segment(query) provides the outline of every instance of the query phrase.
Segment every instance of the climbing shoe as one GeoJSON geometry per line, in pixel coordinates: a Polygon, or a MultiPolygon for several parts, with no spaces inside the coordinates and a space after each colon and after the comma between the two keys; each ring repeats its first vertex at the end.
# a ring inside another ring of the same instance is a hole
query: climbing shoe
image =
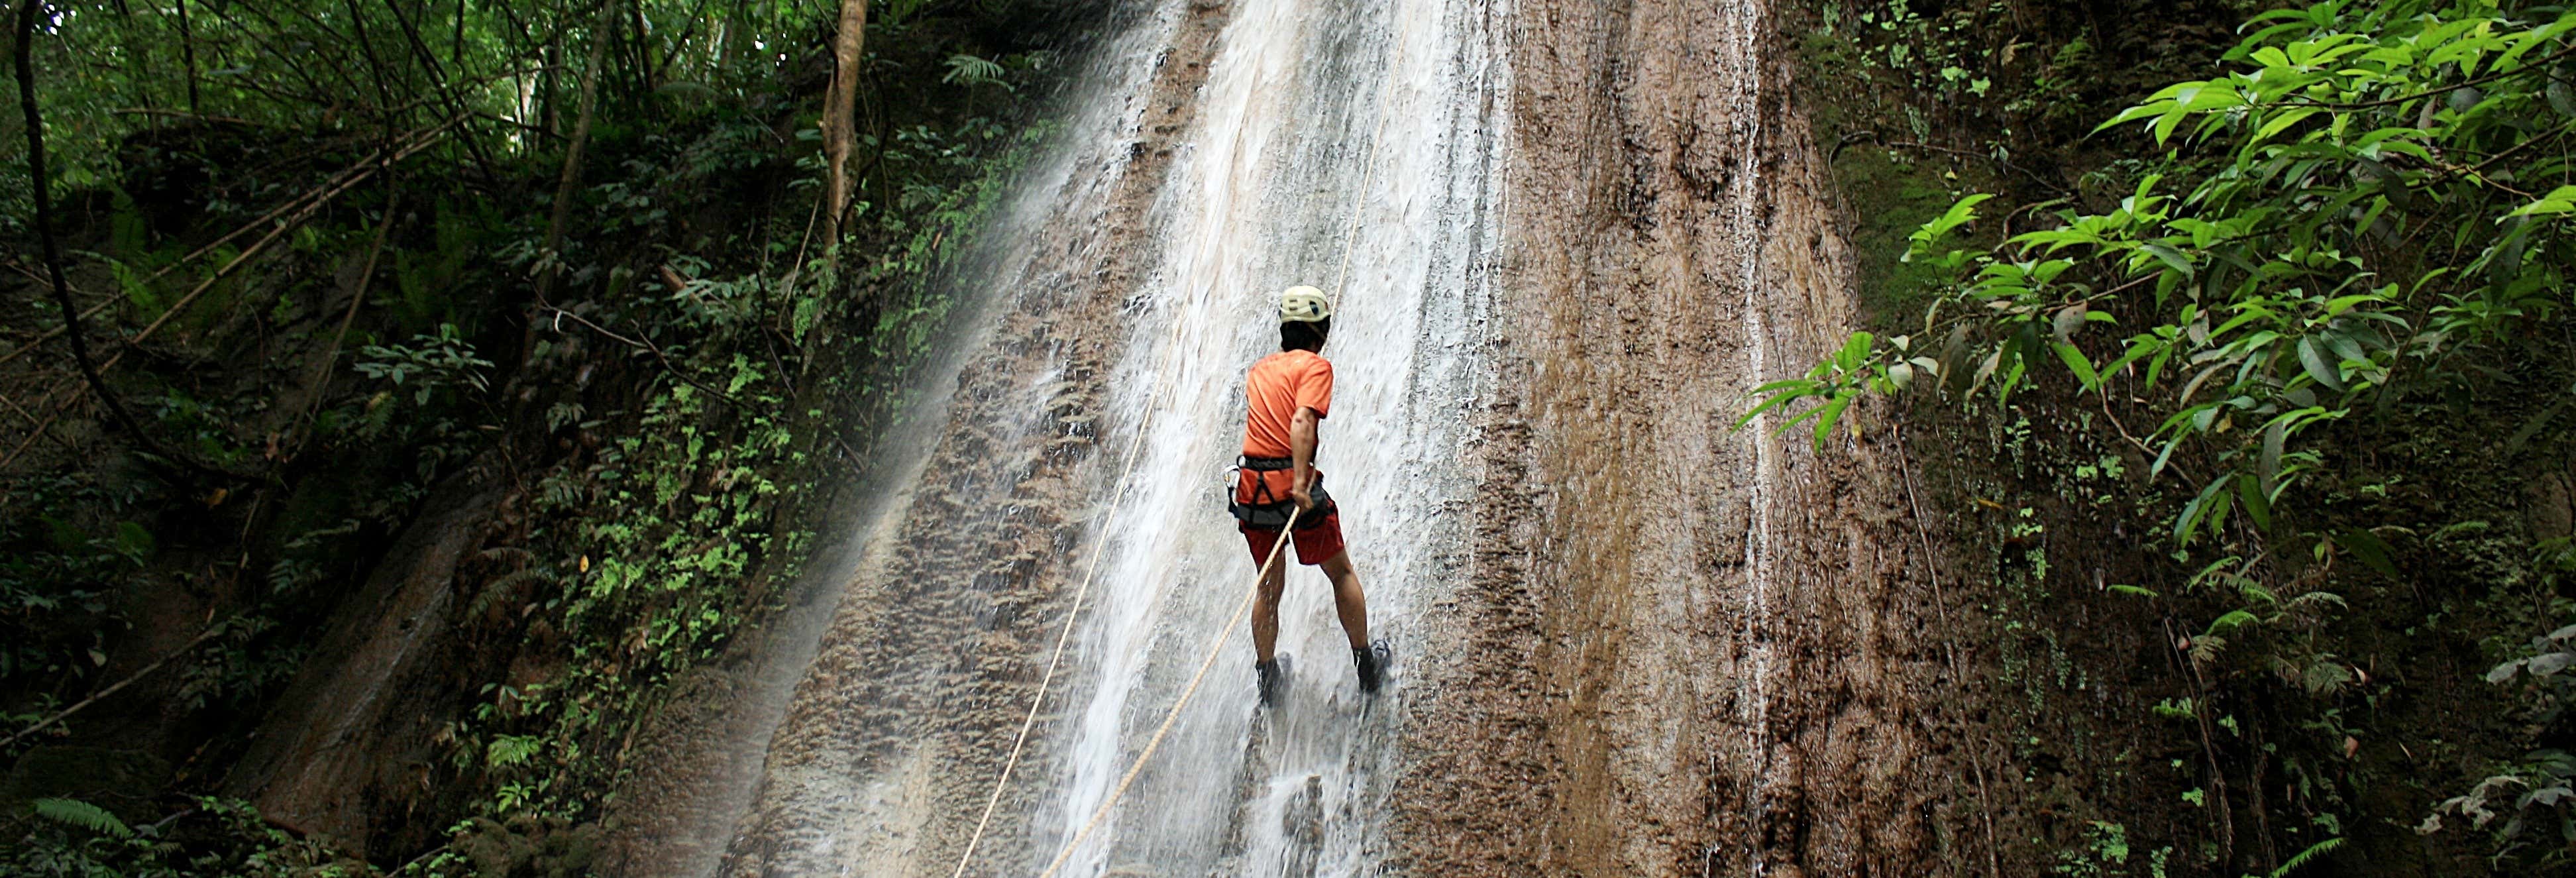
{"type": "Polygon", "coordinates": [[[1286,665],[1286,657],[1282,656],[1270,661],[1256,663],[1257,687],[1260,706],[1269,707],[1274,705],[1280,692],[1285,689],[1286,665]]]}
{"type": "Polygon", "coordinates": [[[1352,652],[1362,692],[1375,695],[1386,678],[1391,662],[1391,648],[1387,640],[1379,639],[1366,648],[1353,647],[1352,652]]]}

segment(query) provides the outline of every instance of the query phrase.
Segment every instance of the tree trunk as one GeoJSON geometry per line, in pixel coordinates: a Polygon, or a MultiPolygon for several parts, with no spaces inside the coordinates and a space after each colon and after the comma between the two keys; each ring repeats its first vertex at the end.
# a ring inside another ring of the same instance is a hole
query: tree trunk
{"type": "Polygon", "coordinates": [[[188,15],[188,0],[178,0],[176,6],[185,75],[186,92],[190,113],[202,115],[197,82],[197,68],[193,52],[193,36],[188,15]]]}
{"type": "Polygon", "coordinates": [[[756,32],[749,8],[749,0],[736,0],[733,11],[725,23],[721,57],[717,63],[717,70],[725,77],[732,77],[745,65],[746,59],[752,54],[751,42],[756,32]]]}
{"type": "Polygon", "coordinates": [[[537,87],[538,118],[547,140],[561,136],[560,105],[558,82],[558,71],[562,63],[561,38],[559,28],[558,33],[550,37],[544,49],[544,62],[537,87]]]}
{"type": "MultiPolygon", "coordinates": [[[[547,260],[536,281],[536,301],[545,304],[561,264],[559,250],[565,232],[573,191],[577,182],[586,141],[594,119],[600,70],[605,61],[605,53],[618,22],[615,3],[603,0],[594,27],[587,64],[581,74],[578,115],[560,174],[541,257],[547,260]]],[[[536,326],[536,318],[531,314],[530,327],[536,326]]]]}
{"type": "Polygon", "coordinates": [[[103,381],[86,345],[79,314],[71,299],[54,233],[44,130],[34,80],[32,46],[36,32],[35,25],[43,0],[23,0],[17,13],[14,62],[27,142],[26,164],[33,197],[34,223],[51,292],[64,320],[64,335],[72,351],[75,364],[94,395],[108,408],[114,419],[146,452],[175,464],[184,462],[162,450],[103,381]]]}
{"type": "Polygon", "coordinates": [[[849,204],[851,188],[847,173],[849,156],[854,139],[853,118],[855,88],[862,51],[862,40],[866,17],[866,0],[842,0],[841,13],[834,44],[835,67],[828,89],[821,123],[828,166],[824,235],[826,259],[836,261],[842,226],[849,204]]]}

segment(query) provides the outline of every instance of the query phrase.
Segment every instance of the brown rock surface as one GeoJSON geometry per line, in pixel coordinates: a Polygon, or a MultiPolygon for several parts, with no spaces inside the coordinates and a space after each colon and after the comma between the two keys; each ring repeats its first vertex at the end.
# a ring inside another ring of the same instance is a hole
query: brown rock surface
{"type": "Polygon", "coordinates": [[[1480,525],[1471,582],[1440,627],[1473,639],[1412,722],[1413,771],[1396,806],[1407,867],[1424,875],[1918,874],[1938,868],[1929,814],[1946,786],[1918,782],[1936,770],[1911,707],[1934,681],[1938,650],[1917,638],[1925,605],[1906,579],[1892,463],[1874,443],[1811,454],[1803,427],[1775,439],[1730,428],[1760,382],[1795,376],[1848,330],[1850,272],[1816,151],[1784,100],[1760,5],[1686,0],[1624,4],[1536,0],[1517,7],[1505,288],[1515,301],[1485,426],[1480,525]]]}

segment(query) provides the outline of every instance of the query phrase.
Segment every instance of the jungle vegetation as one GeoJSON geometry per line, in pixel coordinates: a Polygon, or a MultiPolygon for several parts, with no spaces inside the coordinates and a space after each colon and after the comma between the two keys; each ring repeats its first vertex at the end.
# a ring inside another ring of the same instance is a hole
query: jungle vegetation
{"type": "Polygon", "coordinates": [[[2484,0],[2329,0],[2313,3],[1822,3],[1806,51],[1811,61],[1854,68],[1878,110],[1837,120],[1836,151],[1855,172],[1908,181],[1914,225],[1864,232],[1875,321],[1800,378],[1768,385],[1755,411],[1828,454],[1848,431],[1885,431],[1856,401],[1885,395],[1920,449],[1986,459],[1949,500],[1984,529],[1989,562],[1965,572],[1991,598],[1981,619],[2035,714],[2012,719],[2015,760],[2082,767],[2096,793],[2052,817],[2061,875],[2282,874],[2308,868],[2377,874],[2566,873],[2576,850],[2576,561],[2569,506],[2576,367],[2567,285],[2576,243],[2576,11],[2562,5],[2484,0]],[[2132,687],[2099,721],[2070,728],[2035,715],[2068,709],[2088,676],[2132,687]],[[2134,752],[2091,752],[2088,735],[2126,721],[2148,729],[2134,752]]]}
{"type": "Polygon", "coordinates": [[[1041,100],[1091,13],[1042,2],[711,0],[14,0],[8,7],[11,110],[0,121],[0,525],[0,766],[0,874],[468,874],[583,869],[638,727],[692,669],[717,660],[774,607],[811,547],[810,521],[856,470],[950,308],[944,281],[1015,169],[1046,135],[1041,100]],[[223,778],[259,721],[317,653],[328,622],[371,579],[407,526],[440,516],[475,535],[458,560],[445,675],[415,695],[437,734],[415,791],[374,803],[371,838],[313,838],[225,795],[223,778]]]}

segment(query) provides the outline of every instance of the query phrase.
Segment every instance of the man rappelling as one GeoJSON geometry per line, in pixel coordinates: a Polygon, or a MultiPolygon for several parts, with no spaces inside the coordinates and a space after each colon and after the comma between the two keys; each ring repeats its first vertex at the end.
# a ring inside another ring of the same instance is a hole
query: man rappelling
{"type": "MultiPolygon", "coordinates": [[[[1313,466],[1319,424],[1329,413],[1333,378],[1332,364],[1319,355],[1331,328],[1331,305],[1319,289],[1298,285],[1283,292],[1280,303],[1280,351],[1253,364],[1246,378],[1248,411],[1238,477],[1230,505],[1257,565],[1264,565],[1278,542],[1281,527],[1288,525],[1298,563],[1321,568],[1332,584],[1338,616],[1349,642],[1362,691],[1374,695],[1386,677],[1390,646],[1369,640],[1365,595],[1345,548],[1336,504],[1322,486],[1322,474],[1313,466]]],[[[1275,649],[1286,564],[1269,564],[1258,583],[1252,618],[1260,701],[1266,707],[1274,702],[1284,673],[1275,649]]]]}

